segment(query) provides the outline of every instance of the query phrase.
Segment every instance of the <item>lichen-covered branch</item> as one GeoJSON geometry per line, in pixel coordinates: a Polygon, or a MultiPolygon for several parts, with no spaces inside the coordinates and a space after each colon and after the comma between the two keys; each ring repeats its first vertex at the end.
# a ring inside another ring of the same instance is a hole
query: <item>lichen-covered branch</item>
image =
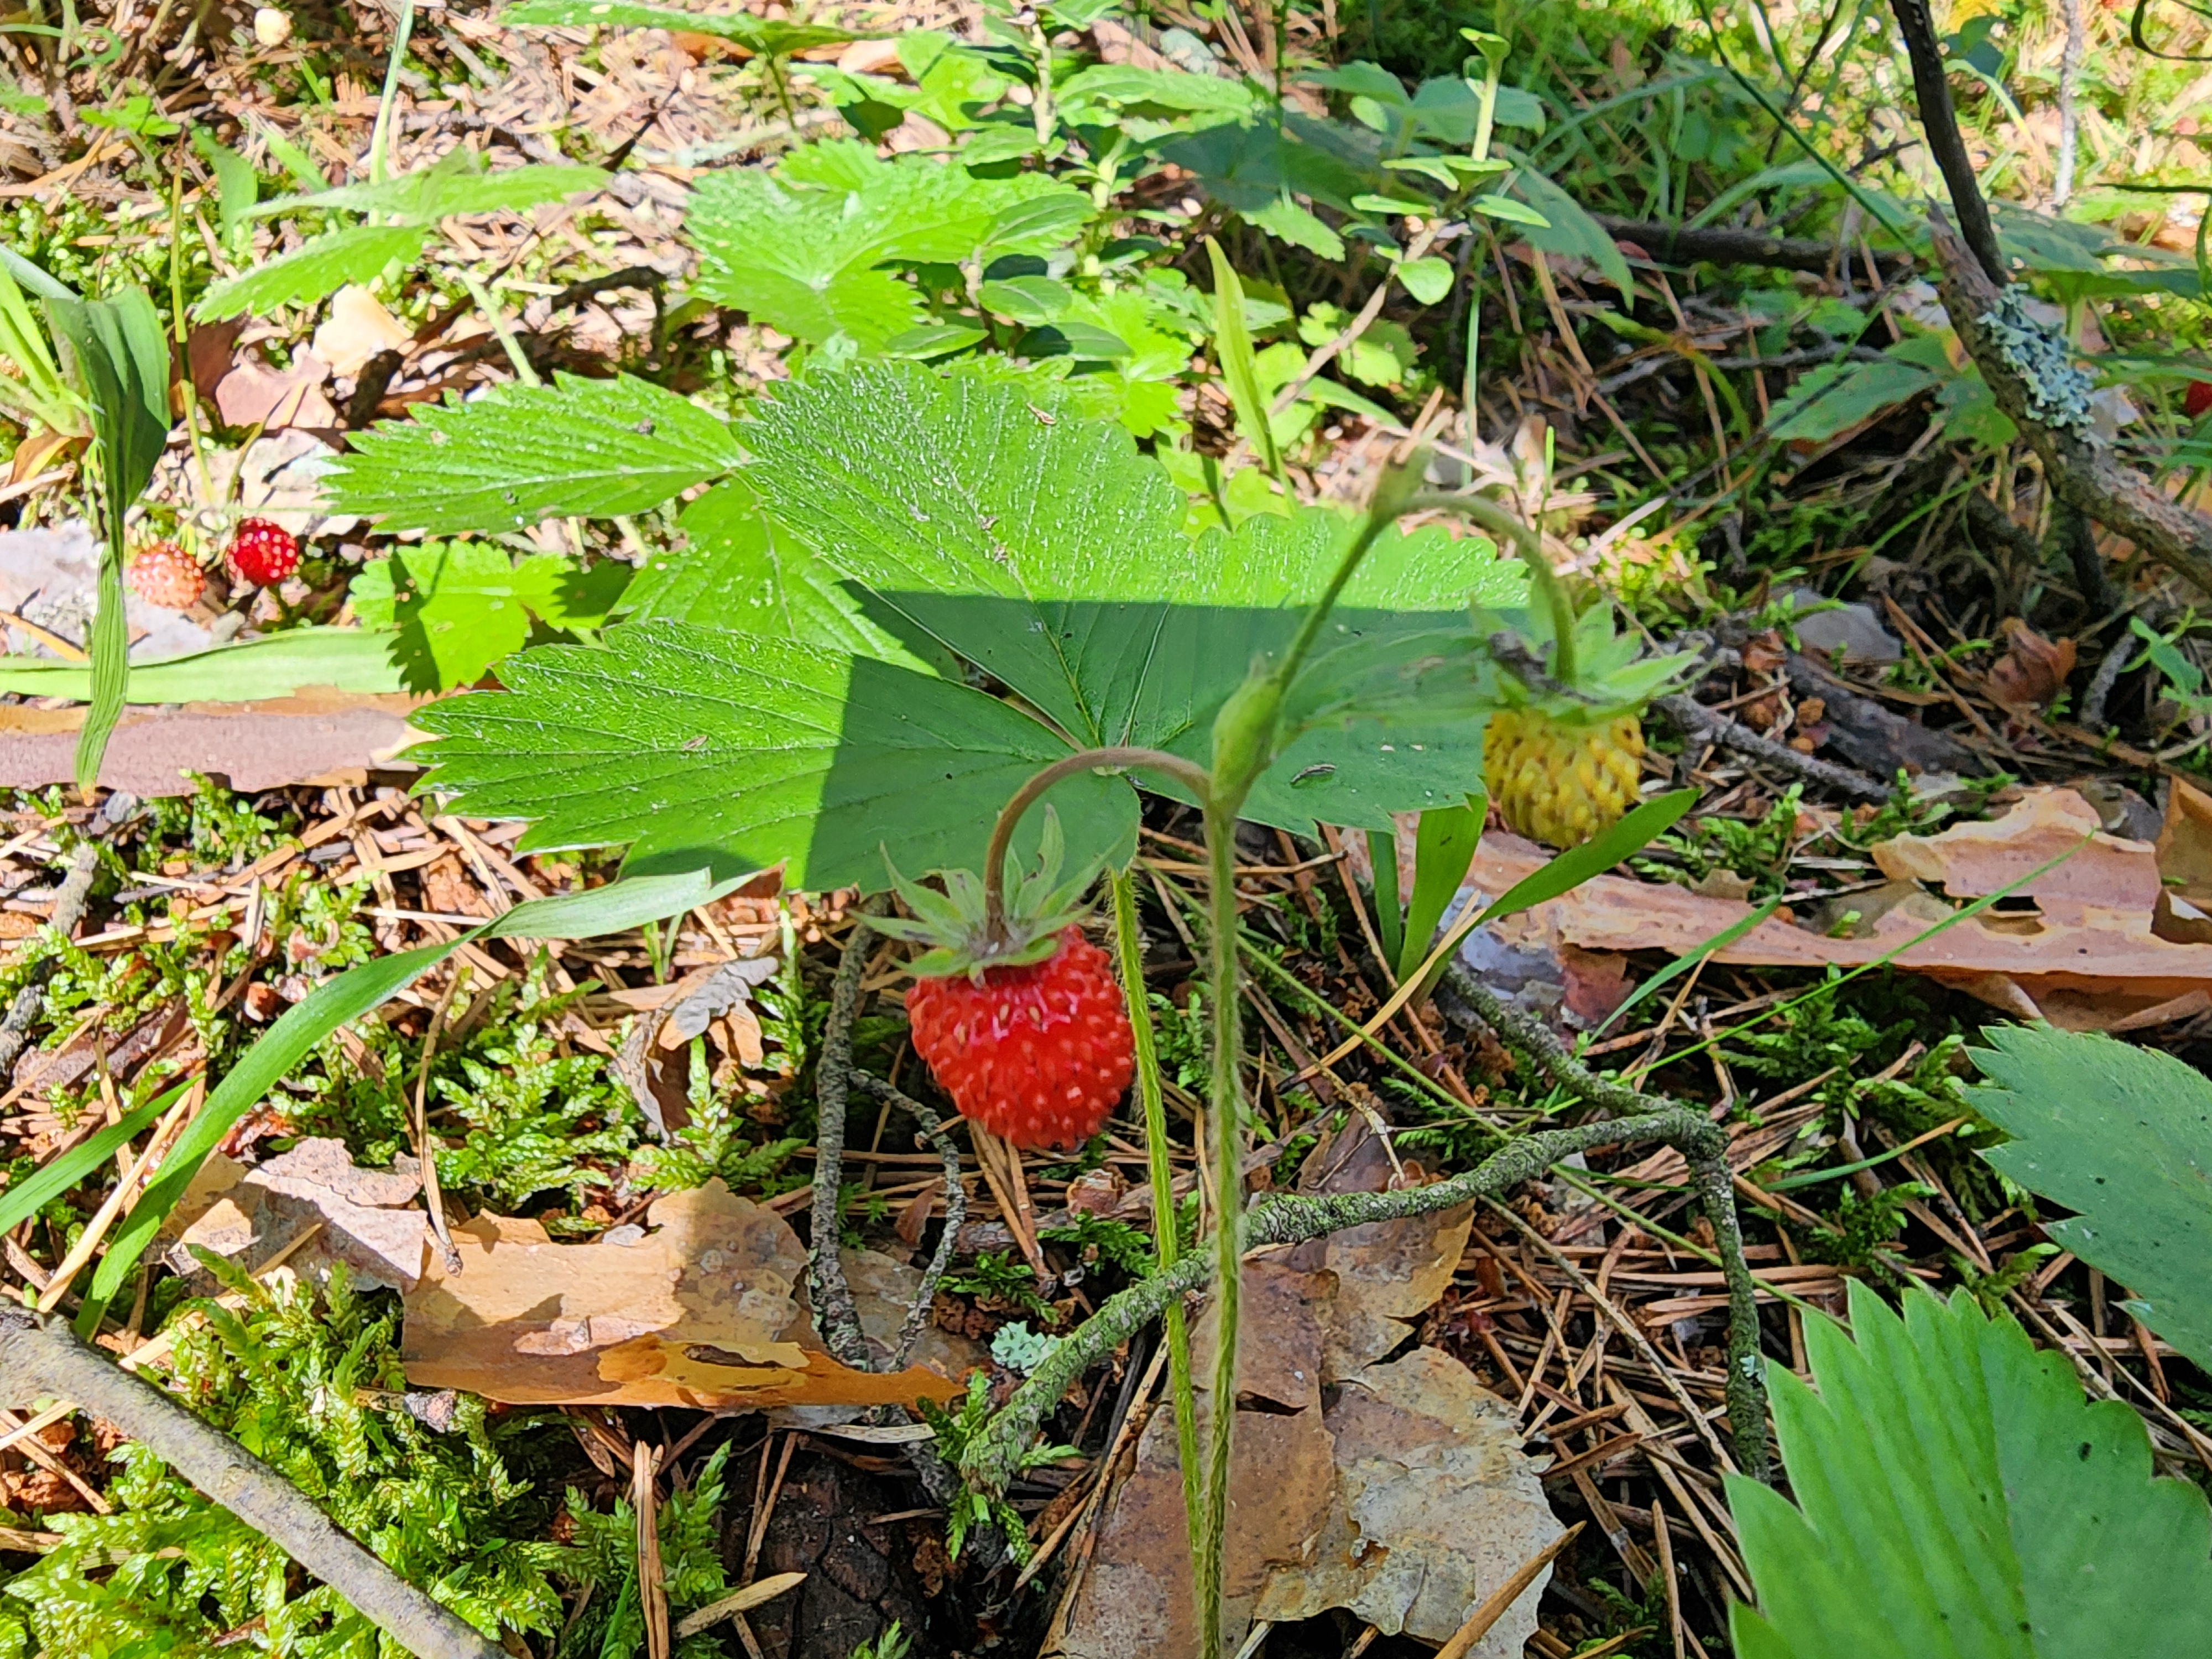
{"type": "Polygon", "coordinates": [[[1725,1392],[1737,1462],[1745,1474],[1765,1483],[1770,1478],[1764,1380],[1754,1280],[1745,1255],[1739,1216],[1735,1205],[1733,1176],[1723,1152],[1709,1149],[1688,1156],[1691,1179],[1713,1230],[1729,1295],[1728,1366],[1725,1392]]]}
{"type": "MultiPolygon", "coordinates": [[[[1318,1195],[1276,1195],[1257,1201],[1245,1217],[1246,1249],[1301,1243],[1359,1225],[1430,1213],[1509,1191],[1574,1153],[1615,1142],[1662,1140],[1686,1149],[1706,1149],[1721,1140],[1721,1131],[1699,1114],[1663,1102],[1656,1110],[1533,1134],[1510,1141],[1474,1170],[1433,1185],[1396,1191],[1318,1195]]],[[[969,1449],[961,1472],[971,1487],[1002,1493],[1047,1416],[1076,1381],[1177,1299],[1204,1289],[1214,1278],[1216,1263],[1210,1253],[1197,1252],[1110,1298],[1036,1369],[969,1449]]]]}
{"type": "Polygon", "coordinates": [[[332,1522],[305,1494],[227,1436],[197,1418],[148,1382],[122,1369],[76,1338],[64,1320],[0,1304],[0,1402],[18,1406],[50,1396],[72,1401],[86,1413],[118,1426],[202,1492],[270,1539],[409,1651],[424,1659],[503,1659],[501,1648],[395,1572],[332,1522]]]}
{"type": "Polygon", "coordinates": [[[905,1369],[928,1322],[937,1289],[948,1267],[967,1215],[966,1194],[962,1179],[959,1148],[936,1113],[888,1082],[862,1071],[850,1070],[847,1075],[852,1086],[913,1116],[923,1138],[938,1152],[944,1164],[945,1216],[942,1235],[908,1311],[888,1369],[895,1372],[905,1369]]]}
{"type": "Polygon", "coordinates": [[[2212,521],[2165,495],[2082,430],[2055,424],[2038,414],[2039,392],[2005,351],[1990,319],[2002,318],[2002,293],[1939,216],[1931,224],[1931,242],[1940,268],[1939,289],[1950,319],[2001,407],[2038,454],[2055,495],[2083,514],[2134,543],[2148,558],[2174,571],[2203,592],[2212,595],[2212,521]]]}
{"type": "Polygon", "coordinates": [[[872,934],[864,911],[855,915],[835,979],[816,1081],[817,1111],[817,1152],[811,1199],[809,1253],[810,1293],[823,1344],[839,1362],[860,1371],[873,1370],[851,1289],[842,1270],[839,1243],[840,1203],[851,1060],[852,1028],[872,934]]]}

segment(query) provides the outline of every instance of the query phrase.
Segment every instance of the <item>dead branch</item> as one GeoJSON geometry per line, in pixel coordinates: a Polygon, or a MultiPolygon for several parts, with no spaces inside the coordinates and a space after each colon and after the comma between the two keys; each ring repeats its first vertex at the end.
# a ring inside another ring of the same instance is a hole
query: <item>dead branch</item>
{"type": "MultiPolygon", "coordinates": [[[[1634,243],[1661,264],[1747,264],[1821,274],[1851,262],[1855,256],[1834,244],[1820,239],[1787,237],[1764,229],[1723,227],[1688,228],[1596,215],[1597,222],[1612,236],[1634,243]]],[[[1902,252],[1876,252],[1873,258],[1885,282],[1910,274],[1911,257],[1902,252]]]]}
{"type": "Polygon", "coordinates": [[[407,1650],[424,1659],[502,1659],[502,1650],[399,1576],[334,1524],[308,1498],[272,1469],[143,1379],[122,1370],[76,1337],[64,1320],[0,1304],[0,1399],[16,1404],[51,1396],[74,1401],[85,1413],[118,1425],[210,1498],[264,1534],[407,1650]]]}
{"type": "Polygon", "coordinates": [[[1655,698],[1653,705],[1687,735],[1734,750],[1749,758],[1778,766],[1802,778],[1864,800],[1878,802],[1887,799],[1890,788],[1868,775],[1799,751],[1755,732],[1734,717],[1708,708],[1684,693],[1655,698]]]}
{"type": "Polygon", "coordinates": [[[1938,287],[1950,319],[2004,412],[2012,418],[2043,463],[2045,475],[2059,498],[2132,542],[2149,558],[2172,569],[2203,592],[2212,595],[2212,521],[2171,499],[2091,437],[2038,419],[2031,387],[2004,352],[1989,322],[1997,313],[2003,294],[1939,215],[1931,216],[1931,241],[1940,271],[1938,287]]]}

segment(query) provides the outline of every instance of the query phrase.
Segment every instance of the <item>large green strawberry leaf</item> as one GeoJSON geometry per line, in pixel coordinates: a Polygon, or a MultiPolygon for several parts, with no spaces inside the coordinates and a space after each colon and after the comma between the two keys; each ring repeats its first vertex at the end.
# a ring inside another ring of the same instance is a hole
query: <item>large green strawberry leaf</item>
{"type": "Polygon", "coordinates": [[[1982,1153],[2002,1174],[2077,1213],[2044,1224],[2050,1239],[2135,1293],[2125,1308],[2199,1365],[2212,1369],[2212,1080],[2166,1052],[2134,1047],[2107,1036],[2019,1025],[1986,1029],[1973,1058],[1990,1084],[1969,1091],[1974,1107],[2012,1139],[1982,1153]]]}
{"type": "MultiPolygon", "coordinates": [[[[525,650],[501,665],[506,692],[462,696],[422,710],[417,723],[437,734],[438,787],[456,792],[469,814],[535,818],[521,845],[530,849],[629,844],[633,873],[710,868],[719,876],[785,864],[787,881],[805,889],[885,885],[885,847],[906,871],[979,866],[998,807],[1031,775],[1070,751],[1066,741],[1000,701],[953,681],[860,656],[779,639],[652,620],[610,629],[602,647],[555,646],[525,650]]],[[[1134,846],[1135,796],[1120,780],[1085,773],[1051,791],[1073,860],[1127,856],[1134,846]]]]}
{"type": "Polygon", "coordinates": [[[842,334],[869,352],[918,325],[922,316],[920,292],[883,265],[960,263],[987,247],[999,252],[1041,252],[1060,244],[1089,217],[1089,204],[1080,192],[1034,173],[982,179],[960,166],[906,155],[887,162],[853,141],[829,141],[795,150],[773,176],[753,168],[725,168],[705,176],[695,190],[686,224],[702,260],[696,292],[798,338],[821,344],[842,334]]]}
{"type": "MultiPolygon", "coordinates": [[[[1233,535],[1184,536],[1182,495],[1117,427],[1078,419],[990,376],[888,362],[783,392],[745,432],[754,484],[772,516],[792,526],[879,605],[991,673],[1085,744],[1142,744],[1206,758],[1212,715],[1257,658],[1284,647],[1334,568],[1353,520],[1322,511],[1253,517],[1233,535]]],[[[1468,718],[1480,688],[1442,683],[1473,659],[1468,603],[1512,606],[1522,597],[1518,566],[1498,560],[1489,543],[1431,532],[1384,534],[1354,578],[1301,685],[1296,713],[1304,730],[1256,790],[1247,809],[1253,817],[1303,830],[1320,821],[1382,828],[1389,812],[1457,801],[1480,782],[1480,721],[1468,718]],[[1443,662],[1443,672],[1410,678],[1410,665],[1443,662]]]]}
{"type": "Polygon", "coordinates": [[[628,566],[611,561],[583,571],[567,556],[541,552],[516,560],[502,547],[485,543],[433,541],[396,548],[390,557],[368,562],[355,576],[349,591],[356,616],[367,629],[396,630],[393,656],[410,690],[434,691],[469,684],[527,642],[533,617],[559,629],[587,629],[602,626],[630,574],[628,566]]]}
{"type": "Polygon", "coordinates": [[[437,534],[522,528],[556,516],[608,517],[646,511],[693,485],[732,469],[740,458],[728,423],[671,392],[626,374],[602,381],[562,374],[550,386],[507,385],[474,401],[420,409],[412,421],[386,422],[354,438],[355,450],[331,469],[327,483],[336,510],[381,519],[385,531],[421,530],[437,534]]]}
{"type": "Polygon", "coordinates": [[[896,635],[865,613],[862,605],[796,531],[764,515],[750,483],[740,473],[718,483],[684,509],[677,522],[684,539],[680,549],[656,552],[636,574],[624,594],[622,608],[629,620],[666,620],[817,645],[930,672],[951,668],[951,659],[931,641],[918,639],[919,652],[910,651],[896,635]]]}
{"type": "Polygon", "coordinates": [[[2063,1355],[2038,1352],[2010,1318],[1989,1319],[1964,1291],[1947,1303],[1909,1291],[1901,1319],[1869,1287],[1850,1285],[1851,1336],[1829,1320],[1808,1320],[1805,1334],[1814,1386],[1779,1368],[1770,1370],[1776,1426],[1796,1503],[1745,1477],[1729,1477],[1729,1495],[1759,1606],[1734,1607],[1731,1632],[1739,1659],[2153,1659],[2212,1651],[2212,1515],[2203,1492],[2181,1480],[2153,1479],[2149,1443],[2140,1418],[2119,1401],[2087,1402],[2063,1355]]]}

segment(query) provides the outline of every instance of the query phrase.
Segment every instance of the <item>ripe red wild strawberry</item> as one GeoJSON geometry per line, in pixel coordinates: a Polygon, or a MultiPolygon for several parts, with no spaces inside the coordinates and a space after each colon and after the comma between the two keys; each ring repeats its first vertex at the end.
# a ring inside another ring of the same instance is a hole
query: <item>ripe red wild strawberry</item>
{"type": "Polygon", "coordinates": [[[2197,380],[2190,381],[2184,392],[2184,407],[2186,416],[2192,421],[2198,419],[2212,410],[2212,381],[2197,380]]]}
{"type": "Polygon", "coordinates": [[[1056,816],[1047,807],[1038,866],[1032,874],[1006,880],[1005,902],[995,905],[984,883],[965,869],[944,871],[942,893],[892,877],[912,918],[875,918],[869,924],[887,934],[933,946],[909,965],[916,981],[906,1000],[914,1044],[963,1115],[1019,1146],[1076,1146],[1098,1132],[1128,1086],[1133,1070],[1133,1033],[1121,991],[1106,953],[1084,938],[1079,927],[1081,897],[1095,877],[1095,866],[1057,885],[1063,845],[1056,816]]]}
{"type": "Polygon", "coordinates": [[[272,586],[288,577],[299,567],[300,553],[297,538],[271,520],[248,517],[238,525],[227,554],[228,569],[238,580],[258,586],[272,586]]]}
{"type": "Polygon", "coordinates": [[[205,577],[199,565],[173,541],[162,540],[146,546],[133,558],[125,575],[131,588],[148,602],[164,608],[183,611],[198,600],[205,586],[205,577]]]}
{"type": "Polygon", "coordinates": [[[1079,1145],[1100,1131],[1129,1085],[1133,1066],[1132,1032],[1123,998],[1106,954],[1071,925],[1059,933],[1054,954],[1039,962],[918,979],[906,999],[915,1046],[963,1115],[1019,1146],[1079,1145]]]}

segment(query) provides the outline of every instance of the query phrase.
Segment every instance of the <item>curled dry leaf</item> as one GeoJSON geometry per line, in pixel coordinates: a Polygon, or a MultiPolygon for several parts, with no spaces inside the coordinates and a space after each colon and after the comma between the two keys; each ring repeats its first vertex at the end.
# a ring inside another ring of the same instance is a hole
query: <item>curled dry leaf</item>
{"type": "MultiPolygon", "coordinates": [[[[2121,1030],[2162,1024],[2212,1008],[2212,945],[2164,937],[2155,927],[2160,888],[2156,850],[2104,832],[2097,811],[2072,789],[2033,790],[2000,818],[1923,837],[1901,837],[1875,849],[1884,871],[1919,899],[1890,906],[1857,936],[1835,936],[1797,926],[1787,908],[1714,954],[1720,962],[1765,966],[1861,966],[1883,959],[1953,986],[2024,1018],[2043,1018],[2064,1029],[2121,1030]],[[1931,884],[1955,901],[1991,894],[2063,853],[2066,860],[1996,907],[1927,938],[1931,884]]],[[[1588,951],[1690,952],[1748,917],[1751,908],[1667,885],[1603,875],[1558,899],[1492,926],[1502,942],[1528,951],[1571,944],[1588,951]]],[[[1545,861],[1540,849],[1506,835],[1492,835],[1474,857],[1469,879],[1486,894],[1501,893],[1545,861]]]]}
{"type": "Polygon", "coordinates": [[[654,1203],[647,1228],[619,1228],[592,1243],[556,1244],[536,1221],[484,1214],[453,1231],[462,1271],[450,1275],[434,1251],[406,1300],[402,1356],[410,1382],[422,1388],[461,1388],[508,1404],[623,1404],[733,1409],[807,1405],[904,1404],[957,1395],[959,1382],[920,1365],[892,1375],[853,1371],[829,1358],[796,1299],[805,1271],[805,1253],[786,1221],[713,1182],[698,1189],[666,1194],[654,1203]]]}
{"type": "Polygon", "coordinates": [[[326,319],[317,328],[311,344],[314,356],[328,365],[331,373],[340,376],[356,376],[371,359],[387,350],[404,351],[412,342],[412,336],[366,288],[350,283],[333,295],[326,319]]]}
{"type": "Polygon", "coordinates": [[[425,1214],[417,1200],[422,1182],[414,1160],[402,1154],[391,1171],[356,1167],[341,1139],[311,1138],[251,1168],[219,1153],[210,1158],[163,1230],[177,1241],[167,1255],[170,1267],[193,1280],[195,1293],[213,1293],[214,1282],[190,1252],[198,1245],[256,1273],[313,1228],[319,1231],[283,1261],[299,1275],[320,1281],[337,1261],[346,1262],[356,1287],[404,1289],[415,1284],[422,1260],[425,1214]]]}
{"type": "Polygon", "coordinates": [[[331,374],[330,366],[310,350],[295,351],[291,367],[279,370],[251,356],[240,359],[216,386],[214,396],[218,415],[225,425],[238,428],[258,427],[266,433],[293,428],[334,428],[337,422],[337,411],[322,389],[331,374]]]}
{"type": "MultiPolygon", "coordinates": [[[[1457,1268],[1471,1231],[1471,1208],[1358,1228],[1299,1247],[1259,1252],[1243,1271],[1237,1395],[1259,1407],[1240,1411],[1233,1455],[1224,1598],[1234,1630],[1254,1620],[1297,1620],[1340,1607],[1382,1632],[1439,1642],[1562,1529],[1541,1492],[1538,1464],[1522,1453],[1515,1412],[1440,1349],[1419,1348],[1389,1364],[1372,1363],[1411,1334],[1404,1321],[1431,1307],[1457,1268]]],[[[1197,1651],[1173,1416],[1163,1408],[1145,1426],[1133,1469],[1107,1502],[1093,1563],[1077,1595],[1059,1651],[1069,1659],[1117,1659],[1139,1653],[1177,1659],[1197,1651]]],[[[1302,1191],[1377,1190],[1395,1176],[1369,1123],[1360,1116],[1316,1148],[1300,1173],[1302,1191]]],[[[1535,1627],[1541,1577],[1473,1651],[1479,1659],[1512,1659],[1535,1627]]],[[[1209,1376],[1215,1333],[1211,1306],[1193,1334],[1194,1371],[1209,1376]]]]}
{"type": "Polygon", "coordinates": [[[2049,641],[2017,617],[2002,624],[2010,647],[1991,669],[1987,679],[1990,691],[1998,702],[2014,708],[2041,708],[2051,703],[2074,670],[2077,649],[2074,640],[2049,641]]]}

